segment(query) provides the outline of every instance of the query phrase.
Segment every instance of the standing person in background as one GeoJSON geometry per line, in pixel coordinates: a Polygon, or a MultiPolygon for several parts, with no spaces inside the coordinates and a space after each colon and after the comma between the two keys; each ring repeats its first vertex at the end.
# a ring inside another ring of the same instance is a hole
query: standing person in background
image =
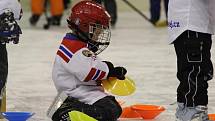
{"type": "MultiPolygon", "coordinates": [[[[161,21],[159,21],[161,13],[161,0],[150,0],[150,13],[151,17],[150,20],[154,25],[159,27],[160,26],[166,26],[167,24],[167,20],[164,21],[159,22],[161,21]]],[[[164,4],[166,19],[167,19],[168,5],[169,0],[164,0],[164,2],[163,0],[164,4]]]]}
{"type": "Polygon", "coordinates": [[[8,71],[8,59],[6,47],[6,43],[8,43],[12,41],[15,45],[16,44],[19,42],[19,35],[21,34],[21,30],[19,26],[16,21],[17,20],[18,20],[21,18],[22,12],[20,3],[16,0],[0,0],[0,95],[0,106],[1,112],[4,111],[6,111],[6,107],[4,103],[2,106],[2,101],[5,97],[5,87],[7,79],[8,71]]]}
{"type": "Polygon", "coordinates": [[[100,4],[104,4],[105,8],[110,15],[111,17],[111,26],[114,28],[116,24],[117,20],[117,4],[115,0],[93,0],[100,4]]]}
{"type": "Polygon", "coordinates": [[[209,121],[208,116],[208,107],[207,109],[208,101],[208,81],[213,78],[213,66],[211,60],[211,51],[210,53],[212,42],[212,34],[214,34],[215,28],[215,10],[214,8],[215,4],[215,0],[170,0],[169,6],[168,19],[168,23],[169,37],[170,43],[174,43],[175,50],[177,57],[177,77],[180,83],[177,89],[177,102],[178,106],[176,110],[176,121],[209,121]]]}
{"type": "Polygon", "coordinates": [[[41,15],[45,12],[46,16],[47,17],[48,17],[47,14],[48,11],[47,10],[48,8],[47,7],[50,2],[51,17],[48,19],[48,23],[49,21],[51,25],[55,25],[59,26],[61,23],[61,19],[63,14],[64,8],[64,3],[66,3],[62,0],[31,0],[31,5],[32,15],[29,20],[30,24],[34,26],[35,26],[39,19],[41,15]]]}

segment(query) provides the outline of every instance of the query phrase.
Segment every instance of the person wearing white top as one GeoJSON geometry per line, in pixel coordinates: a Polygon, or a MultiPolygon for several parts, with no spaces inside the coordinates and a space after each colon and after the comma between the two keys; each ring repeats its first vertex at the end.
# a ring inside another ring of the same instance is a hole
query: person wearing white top
{"type": "Polygon", "coordinates": [[[8,61],[7,56],[6,43],[12,42],[16,45],[19,41],[19,35],[21,34],[21,30],[19,26],[16,21],[20,19],[22,14],[22,11],[20,3],[16,0],[0,0],[0,95],[0,109],[5,110],[1,104],[2,104],[2,100],[4,96],[5,86],[7,78],[8,72],[8,61]]]}
{"type": "Polygon", "coordinates": [[[176,119],[179,121],[192,121],[196,120],[201,121],[209,121],[207,113],[208,97],[208,81],[213,78],[213,66],[211,60],[211,55],[210,51],[212,42],[212,36],[215,30],[215,0],[169,0],[168,23],[168,27],[169,43],[174,44],[175,50],[177,57],[177,77],[180,83],[177,89],[177,97],[178,107],[176,110],[176,119]]]}

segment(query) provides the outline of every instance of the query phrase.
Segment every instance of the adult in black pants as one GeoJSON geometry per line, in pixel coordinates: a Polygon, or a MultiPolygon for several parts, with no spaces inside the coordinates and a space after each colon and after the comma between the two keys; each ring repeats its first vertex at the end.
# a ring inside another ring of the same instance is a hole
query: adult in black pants
{"type": "Polygon", "coordinates": [[[115,27],[117,20],[117,4],[115,0],[93,0],[100,4],[104,4],[104,6],[108,13],[110,14],[111,18],[111,26],[114,27],[115,27]]]}
{"type": "Polygon", "coordinates": [[[174,44],[175,50],[177,57],[177,78],[180,82],[177,89],[177,106],[175,115],[176,117],[176,121],[210,121],[208,115],[208,89],[209,83],[207,82],[213,78],[213,66],[211,60],[211,54],[212,36],[215,31],[215,10],[215,0],[208,1],[196,0],[170,0],[168,8],[168,29],[169,43],[174,44]]]}
{"type": "MultiPolygon", "coordinates": [[[[176,116],[186,118],[190,116],[184,116],[180,114],[182,108],[183,111],[185,105],[188,107],[195,107],[197,108],[193,111],[199,113],[198,112],[198,108],[199,109],[207,111],[208,99],[208,91],[207,93],[208,85],[208,81],[212,79],[213,77],[213,66],[211,60],[211,55],[210,51],[212,43],[212,39],[211,34],[198,32],[188,30],[183,33],[174,41],[174,45],[177,57],[177,77],[180,82],[180,83],[177,89],[177,102],[182,102],[185,104],[179,103],[179,107],[176,116]]],[[[208,121],[207,117],[205,116],[205,121],[208,121]]]]}
{"type": "Polygon", "coordinates": [[[208,97],[207,92],[208,84],[208,80],[211,80],[213,76],[213,68],[211,60],[210,61],[211,56],[210,51],[212,42],[211,35],[211,34],[196,32],[188,30],[187,29],[174,43],[175,49],[177,57],[178,66],[177,78],[179,79],[180,83],[177,90],[178,94],[177,102],[183,102],[187,103],[186,105],[190,106],[207,105],[208,103],[208,97]]]}

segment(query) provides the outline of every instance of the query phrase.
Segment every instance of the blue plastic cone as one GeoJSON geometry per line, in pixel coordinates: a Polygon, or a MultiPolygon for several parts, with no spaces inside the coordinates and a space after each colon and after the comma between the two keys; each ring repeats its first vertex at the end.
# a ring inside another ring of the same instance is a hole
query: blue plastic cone
{"type": "Polygon", "coordinates": [[[25,121],[30,118],[30,117],[34,115],[34,113],[30,112],[3,112],[2,115],[9,121],[25,121]]]}

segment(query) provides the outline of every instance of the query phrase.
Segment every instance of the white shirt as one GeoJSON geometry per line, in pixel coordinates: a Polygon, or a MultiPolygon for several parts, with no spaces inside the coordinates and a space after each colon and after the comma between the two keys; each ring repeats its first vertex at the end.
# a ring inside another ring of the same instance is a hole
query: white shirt
{"type": "Polygon", "coordinates": [[[168,16],[168,27],[169,39],[169,43],[171,43],[186,30],[191,30],[204,33],[214,34],[215,28],[215,0],[171,0],[169,1],[168,16]]]}
{"type": "Polygon", "coordinates": [[[0,0],[0,14],[1,14],[7,9],[11,10],[14,14],[14,18],[17,20],[19,20],[21,17],[21,12],[22,8],[21,10],[21,4],[17,1],[19,0],[0,0]]]}
{"type": "Polygon", "coordinates": [[[97,86],[97,82],[95,81],[99,80],[106,79],[109,71],[107,64],[103,62],[97,57],[87,48],[87,44],[78,40],[75,36],[71,34],[67,34],[64,38],[57,52],[57,53],[54,64],[52,75],[53,80],[55,84],[57,90],[60,92],[64,91],[67,95],[79,99],[79,101],[89,104],[92,104],[102,98],[108,95],[104,91],[103,87],[101,86],[97,86]]]}

